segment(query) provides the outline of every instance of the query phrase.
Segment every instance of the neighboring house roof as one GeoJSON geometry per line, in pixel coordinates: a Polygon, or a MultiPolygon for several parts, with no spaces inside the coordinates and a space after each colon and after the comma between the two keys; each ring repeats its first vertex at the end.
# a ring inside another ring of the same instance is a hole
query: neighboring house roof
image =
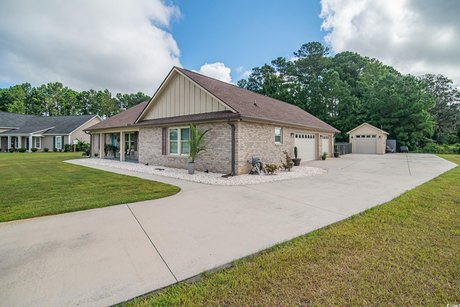
{"type": "Polygon", "coordinates": [[[253,92],[249,90],[221,81],[181,68],[174,68],[191,79],[237,112],[244,118],[295,125],[334,132],[340,132],[338,130],[302,109],[292,104],[253,92]]]}
{"type": "Polygon", "coordinates": [[[147,105],[148,100],[137,105],[115,115],[101,122],[86,129],[87,131],[94,130],[112,128],[116,128],[128,126],[133,125],[135,121],[142,112],[147,105]]]}
{"type": "Polygon", "coordinates": [[[61,116],[44,116],[28,115],[4,112],[0,112],[0,127],[12,127],[14,129],[0,133],[1,134],[27,134],[39,132],[43,132],[43,134],[69,134],[96,116],[94,115],[61,116]]]}
{"type": "Polygon", "coordinates": [[[372,128],[373,129],[380,131],[382,133],[389,135],[389,133],[372,125],[367,123],[364,123],[360,125],[347,132],[347,134],[349,134],[354,131],[364,126],[368,126],[372,128]]]}

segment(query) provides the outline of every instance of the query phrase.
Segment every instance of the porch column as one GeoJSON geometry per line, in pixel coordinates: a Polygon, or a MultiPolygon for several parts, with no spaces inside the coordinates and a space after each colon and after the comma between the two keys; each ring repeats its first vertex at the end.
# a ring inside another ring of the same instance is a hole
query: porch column
{"type": "Polygon", "coordinates": [[[11,136],[7,136],[8,140],[7,149],[9,150],[11,147],[11,136]]]}
{"type": "Polygon", "coordinates": [[[125,161],[125,151],[124,146],[125,148],[124,139],[124,134],[122,130],[120,133],[120,161],[125,161]]]}
{"type": "Polygon", "coordinates": [[[103,138],[103,133],[100,133],[99,136],[99,158],[103,159],[103,153],[104,153],[103,149],[105,140],[103,138]]]}
{"type": "Polygon", "coordinates": [[[18,148],[22,148],[22,136],[18,136],[18,148]]]}
{"type": "Polygon", "coordinates": [[[33,146],[33,141],[32,143],[33,138],[31,134],[29,137],[29,149],[28,147],[29,152],[33,152],[32,151],[31,149],[35,146],[33,146]]]}

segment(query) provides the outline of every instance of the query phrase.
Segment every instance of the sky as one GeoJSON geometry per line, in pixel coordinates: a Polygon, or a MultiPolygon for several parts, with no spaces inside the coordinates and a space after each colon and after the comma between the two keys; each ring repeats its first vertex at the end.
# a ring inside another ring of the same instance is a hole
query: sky
{"type": "Polygon", "coordinates": [[[283,0],[223,1],[201,0],[68,0],[20,0],[10,1],[0,0],[0,88],[24,82],[34,85],[58,81],[75,90],[108,89],[113,92],[131,93],[140,91],[152,95],[174,65],[197,71],[224,81],[235,83],[249,74],[251,69],[269,62],[280,56],[289,58],[304,42],[317,41],[327,44],[334,53],[347,50],[378,59],[402,72],[418,75],[428,73],[443,74],[460,84],[460,1],[456,0],[396,0],[283,0]]]}

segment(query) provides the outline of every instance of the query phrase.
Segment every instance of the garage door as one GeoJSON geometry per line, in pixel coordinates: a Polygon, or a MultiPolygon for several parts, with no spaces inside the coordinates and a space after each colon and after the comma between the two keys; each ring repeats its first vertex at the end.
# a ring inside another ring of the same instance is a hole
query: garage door
{"type": "Polygon", "coordinates": [[[329,137],[325,136],[321,136],[322,147],[322,151],[321,154],[325,152],[327,153],[329,157],[331,156],[329,150],[329,137]]]}
{"type": "Polygon", "coordinates": [[[377,145],[376,140],[377,140],[376,135],[356,135],[355,138],[355,142],[356,146],[355,153],[366,154],[376,154],[376,143],[377,145]]]}
{"type": "Polygon", "coordinates": [[[308,134],[296,133],[295,136],[295,146],[297,147],[298,151],[298,158],[302,159],[302,161],[308,161],[315,160],[316,158],[315,150],[316,146],[315,147],[316,143],[315,135],[313,134],[308,134]]]}

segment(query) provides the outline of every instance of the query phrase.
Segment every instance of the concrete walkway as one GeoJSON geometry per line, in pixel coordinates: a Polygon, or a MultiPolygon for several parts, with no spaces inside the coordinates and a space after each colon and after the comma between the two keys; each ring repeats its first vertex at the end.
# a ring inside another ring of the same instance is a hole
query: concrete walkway
{"type": "Polygon", "coordinates": [[[0,303],[5,306],[48,306],[81,305],[102,306],[117,303],[194,276],[203,272],[229,263],[234,260],[257,252],[279,243],[333,223],[392,199],[405,191],[423,183],[454,167],[454,164],[433,155],[413,154],[392,154],[383,156],[367,155],[348,155],[341,158],[312,162],[307,165],[325,168],[328,172],[324,175],[258,185],[229,187],[207,185],[118,170],[113,171],[153,180],[159,180],[180,186],[183,191],[169,198],[13,222],[0,223],[0,303]]]}

